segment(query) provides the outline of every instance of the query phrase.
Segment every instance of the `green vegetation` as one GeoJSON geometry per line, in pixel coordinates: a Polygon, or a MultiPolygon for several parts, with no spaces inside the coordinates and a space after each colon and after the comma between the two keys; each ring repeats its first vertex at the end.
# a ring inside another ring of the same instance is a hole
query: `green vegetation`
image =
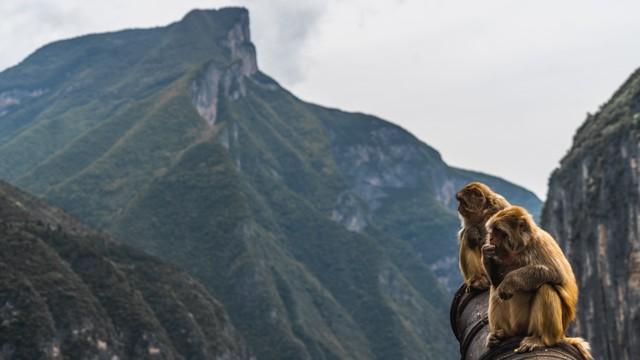
{"type": "Polygon", "coordinates": [[[0,338],[2,342],[2,354],[8,358],[56,358],[56,353],[65,358],[111,358],[115,356],[121,359],[170,358],[208,359],[226,356],[233,359],[249,359],[244,343],[231,325],[223,307],[195,280],[176,268],[86,228],[61,211],[51,207],[5,184],[0,183],[0,294],[0,338]]]}
{"type": "MultiPolygon", "coordinates": [[[[481,178],[496,184],[496,191],[513,192],[537,207],[540,203],[531,193],[499,179],[448,167],[437,152],[394,124],[368,115],[348,113],[302,102],[263,73],[247,73],[253,46],[237,34],[249,32],[245,9],[229,9],[221,11],[195,11],[169,27],[89,36],[51,44],[0,76],[0,93],[21,86],[48,91],[13,108],[0,121],[0,176],[40,195],[93,226],[110,233],[133,246],[176,264],[202,283],[209,293],[222,301],[234,325],[261,359],[456,359],[457,348],[448,328],[449,287],[457,285],[456,232],[459,225],[451,200],[452,192],[470,179],[481,178]],[[217,116],[214,125],[205,122],[194,105],[194,82],[212,75],[206,71],[213,66],[219,71],[221,81],[208,93],[215,94],[217,116]],[[57,55],[51,65],[41,61],[48,53],[57,55]]],[[[146,289],[153,307],[185,302],[178,289],[164,297],[158,288],[146,289]]],[[[165,327],[174,344],[185,344],[175,328],[165,327]]],[[[158,321],[186,322],[184,318],[165,319],[160,315],[158,321]]],[[[205,312],[197,321],[209,321],[205,312]]]]}

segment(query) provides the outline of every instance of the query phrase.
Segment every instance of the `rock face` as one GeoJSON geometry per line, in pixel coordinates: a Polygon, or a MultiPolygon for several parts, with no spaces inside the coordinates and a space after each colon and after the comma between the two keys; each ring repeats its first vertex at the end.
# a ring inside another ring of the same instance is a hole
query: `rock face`
{"type": "Polygon", "coordinates": [[[28,91],[15,90],[11,91],[7,91],[0,93],[0,117],[1,117],[9,113],[12,109],[24,104],[26,100],[27,101],[33,98],[36,98],[42,95],[46,91],[39,89],[38,90],[28,91]]]}
{"type": "Polygon", "coordinates": [[[595,115],[590,115],[575,136],[573,146],[551,177],[548,198],[543,211],[542,224],[559,242],[571,261],[580,286],[579,312],[575,332],[585,337],[590,341],[597,359],[635,359],[640,351],[640,177],[638,166],[640,159],[640,74],[635,73],[595,115]]]}
{"type": "Polygon", "coordinates": [[[453,206],[455,190],[471,180],[485,181],[510,199],[537,212],[541,201],[524,189],[492,176],[448,167],[436,151],[396,125],[369,115],[345,112],[303,102],[258,69],[245,8],[192,11],[180,21],[165,27],[92,35],[46,45],[17,66],[0,73],[0,93],[22,90],[47,89],[44,94],[11,106],[0,122],[0,176],[41,196],[93,226],[186,270],[223,302],[234,325],[261,359],[454,359],[457,353],[455,341],[447,331],[448,287],[458,283],[456,232],[460,225],[453,206]]]}
{"type": "Polygon", "coordinates": [[[192,278],[171,266],[119,243],[84,226],[60,210],[52,207],[0,181],[0,318],[0,359],[60,359],[64,358],[89,359],[250,359],[244,343],[231,325],[221,304],[210,296],[205,289],[192,278]]]}
{"type": "Polygon", "coordinates": [[[361,202],[344,202],[345,196],[339,197],[333,216],[349,228],[361,230],[372,224],[381,227],[383,231],[408,243],[450,291],[454,290],[461,281],[458,268],[458,242],[450,240],[455,239],[461,221],[457,218],[455,193],[470,181],[482,181],[505,196],[513,203],[526,207],[534,214],[539,214],[542,202],[529,191],[506,181],[489,175],[450,167],[442,159],[438,152],[405,130],[381,119],[362,114],[349,114],[349,121],[344,121],[342,113],[334,111],[323,118],[331,144],[332,153],[337,166],[347,181],[349,192],[361,202]]]}
{"type": "MultiPolygon", "coordinates": [[[[213,62],[208,65],[203,72],[192,81],[192,100],[199,114],[212,125],[215,123],[218,110],[218,97],[223,96],[236,100],[240,97],[246,95],[245,79],[254,75],[258,72],[256,53],[255,48],[251,41],[248,12],[241,8],[235,16],[235,22],[223,37],[220,42],[229,53],[229,63],[219,63],[213,62]]],[[[206,11],[195,10],[188,14],[182,22],[195,21],[191,18],[208,17],[206,11]]]]}

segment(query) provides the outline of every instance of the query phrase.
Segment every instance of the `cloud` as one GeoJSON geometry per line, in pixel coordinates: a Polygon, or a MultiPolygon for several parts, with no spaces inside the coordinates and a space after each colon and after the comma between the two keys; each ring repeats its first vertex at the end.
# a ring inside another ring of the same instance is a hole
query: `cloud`
{"type": "Polygon", "coordinates": [[[54,3],[38,0],[26,0],[24,1],[4,1],[0,3],[0,14],[3,20],[0,24],[0,41],[3,45],[2,54],[0,58],[0,69],[14,65],[39,47],[53,40],[69,36],[78,30],[78,21],[71,21],[65,22],[65,19],[75,18],[71,7],[66,3],[54,3]]]}
{"type": "Polygon", "coordinates": [[[312,42],[319,23],[326,13],[330,2],[321,0],[304,0],[298,1],[276,0],[267,1],[257,0],[249,0],[247,1],[235,1],[239,5],[246,6],[250,10],[252,33],[252,38],[258,49],[258,59],[260,68],[287,84],[294,84],[304,79],[305,69],[308,63],[304,49],[312,42]]]}

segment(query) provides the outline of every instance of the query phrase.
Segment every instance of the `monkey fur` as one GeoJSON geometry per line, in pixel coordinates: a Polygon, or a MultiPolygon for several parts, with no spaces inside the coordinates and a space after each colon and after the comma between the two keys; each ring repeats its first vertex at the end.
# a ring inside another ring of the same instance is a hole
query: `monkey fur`
{"type": "Polygon", "coordinates": [[[485,184],[478,182],[472,182],[463,187],[456,195],[458,202],[458,211],[462,221],[462,228],[459,233],[460,245],[459,264],[461,272],[468,290],[472,288],[482,290],[489,288],[489,281],[483,267],[481,252],[481,247],[484,241],[486,234],[485,223],[492,215],[510,205],[502,196],[496,193],[485,184]]]}
{"type": "Polygon", "coordinates": [[[496,213],[486,223],[487,236],[482,249],[482,262],[491,282],[489,308],[489,326],[490,332],[487,338],[487,346],[494,346],[507,337],[525,336],[515,352],[527,352],[542,347],[564,342],[573,345],[588,359],[592,359],[589,343],[580,338],[571,338],[564,336],[568,326],[575,317],[578,294],[578,288],[571,266],[556,242],[548,233],[537,226],[528,212],[523,207],[511,206],[496,213]]]}

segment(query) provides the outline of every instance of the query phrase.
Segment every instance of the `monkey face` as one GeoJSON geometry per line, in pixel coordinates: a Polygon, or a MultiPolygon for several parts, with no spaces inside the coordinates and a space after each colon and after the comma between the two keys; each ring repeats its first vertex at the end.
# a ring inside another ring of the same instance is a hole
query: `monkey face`
{"type": "MultiPolygon", "coordinates": [[[[509,265],[513,263],[513,259],[518,259],[518,250],[513,248],[513,238],[511,238],[509,233],[497,227],[490,227],[488,230],[484,246],[482,247],[483,257],[490,257],[494,263],[499,263],[506,266],[502,266],[500,271],[504,271],[509,265]]],[[[497,279],[494,283],[500,283],[497,279]]],[[[498,271],[495,268],[494,271],[498,271]]]]}
{"type": "Polygon", "coordinates": [[[523,208],[515,206],[511,206],[498,212],[491,217],[487,223],[487,243],[506,250],[509,253],[518,253],[527,247],[533,236],[532,232],[533,230],[531,216],[523,208]]]}
{"type": "Polygon", "coordinates": [[[504,254],[515,254],[520,250],[521,246],[519,246],[520,241],[519,236],[512,231],[512,229],[505,229],[498,227],[502,225],[501,223],[497,226],[491,227],[487,235],[486,242],[487,243],[494,246],[500,251],[504,254]]]}
{"type": "Polygon", "coordinates": [[[490,229],[489,230],[487,234],[487,239],[486,243],[487,243],[496,247],[503,247],[505,243],[508,239],[508,234],[506,233],[502,230],[494,227],[490,229]]]}

